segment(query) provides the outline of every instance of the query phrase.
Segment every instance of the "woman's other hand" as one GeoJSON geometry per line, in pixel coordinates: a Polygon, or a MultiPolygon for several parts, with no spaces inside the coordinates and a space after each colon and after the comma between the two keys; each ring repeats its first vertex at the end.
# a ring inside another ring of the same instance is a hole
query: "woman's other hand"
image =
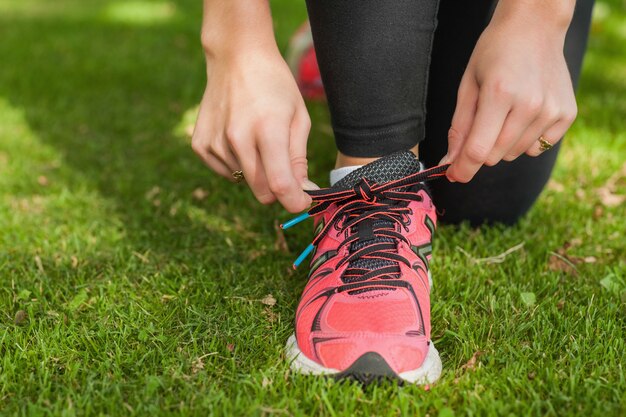
{"type": "Polygon", "coordinates": [[[452,163],[446,176],[453,181],[469,182],[482,165],[493,166],[502,160],[511,161],[525,153],[536,157],[541,151],[538,139],[542,136],[553,144],[561,138],[573,122],[577,113],[577,108],[572,83],[563,53],[564,39],[573,11],[574,1],[548,2],[533,0],[501,0],[491,22],[478,41],[460,85],[455,113],[451,124],[448,153],[441,163],[452,163]]]}

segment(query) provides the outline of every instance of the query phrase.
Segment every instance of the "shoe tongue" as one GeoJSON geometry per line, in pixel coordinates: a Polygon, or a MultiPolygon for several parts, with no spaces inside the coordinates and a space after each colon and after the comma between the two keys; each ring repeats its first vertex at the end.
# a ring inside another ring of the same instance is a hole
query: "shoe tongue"
{"type": "MultiPolygon", "coordinates": [[[[421,165],[417,157],[410,151],[401,151],[379,159],[352,172],[335,184],[334,189],[350,189],[365,177],[371,182],[381,184],[401,178],[421,170],[421,165]]],[[[373,238],[369,237],[374,227],[393,227],[393,223],[388,220],[378,219],[367,219],[359,224],[361,238],[351,244],[350,251],[353,252],[373,243],[394,242],[391,238],[378,236],[373,238]]],[[[380,269],[393,264],[390,260],[378,259],[360,258],[350,263],[349,267],[370,270],[380,269]]],[[[358,282],[360,277],[341,277],[345,283],[358,282]]]]}
{"type": "Polygon", "coordinates": [[[356,170],[351,172],[333,186],[333,188],[340,189],[347,189],[351,188],[364,178],[371,182],[381,184],[401,178],[414,173],[420,171],[421,165],[417,157],[410,151],[400,151],[379,159],[356,170]]]}

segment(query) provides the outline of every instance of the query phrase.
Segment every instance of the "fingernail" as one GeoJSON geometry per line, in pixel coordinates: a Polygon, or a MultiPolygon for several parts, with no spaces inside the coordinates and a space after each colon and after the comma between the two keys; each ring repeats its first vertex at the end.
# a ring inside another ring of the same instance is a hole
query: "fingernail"
{"type": "Polygon", "coordinates": [[[305,178],[304,180],[303,178],[301,185],[304,190],[318,190],[321,188],[307,178],[305,178]]]}
{"type": "Polygon", "coordinates": [[[447,153],[441,160],[438,165],[443,165],[447,163],[448,163],[449,156],[447,153]]]}

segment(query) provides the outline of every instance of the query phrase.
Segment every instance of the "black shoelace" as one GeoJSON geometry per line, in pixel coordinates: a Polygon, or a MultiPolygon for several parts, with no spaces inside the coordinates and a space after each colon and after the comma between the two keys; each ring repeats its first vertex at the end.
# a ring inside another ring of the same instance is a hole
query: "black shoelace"
{"type": "Polygon", "coordinates": [[[406,176],[402,178],[381,184],[373,183],[364,178],[350,189],[340,190],[331,188],[309,191],[315,205],[307,212],[282,225],[286,229],[312,216],[319,215],[334,203],[338,208],[311,243],[294,262],[294,268],[298,267],[333,227],[342,232],[349,230],[353,232],[340,244],[338,251],[346,245],[350,245],[349,256],[339,261],[337,268],[348,263],[348,267],[341,278],[346,282],[364,281],[376,278],[397,278],[400,271],[399,262],[404,263],[410,267],[409,261],[397,253],[397,242],[402,241],[410,244],[406,237],[395,230],[397,224],[406,229],[412,212],[408,206],[410,201],[421,201],[421,196],[416,192],[408,191],[413,187],[420,187],[424,182],[444,176],[449,164],[435,167],[406,176]],[[378,268],[367,268],[367,263],[378,262],[378,268]]]}

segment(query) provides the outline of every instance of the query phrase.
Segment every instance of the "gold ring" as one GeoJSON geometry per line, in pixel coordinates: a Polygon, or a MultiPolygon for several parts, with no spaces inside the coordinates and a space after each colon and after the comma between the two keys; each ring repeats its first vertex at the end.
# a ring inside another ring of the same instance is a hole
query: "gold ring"
{"type": "Polygon", "coordinates": [[[236,183],[240,183],[241,182],[245,179],[243,171],[239,170],[237,170],[232,172],[232,175],[236,183]]]}
{"type": "Polygon", "coordinates": [[[543,152],[549,150],[553,148],[553,144],[552,144],[543,137],[545,136],[541,136],[538,140],[540,144],[540,148],[541,152],[543,152]]]}

